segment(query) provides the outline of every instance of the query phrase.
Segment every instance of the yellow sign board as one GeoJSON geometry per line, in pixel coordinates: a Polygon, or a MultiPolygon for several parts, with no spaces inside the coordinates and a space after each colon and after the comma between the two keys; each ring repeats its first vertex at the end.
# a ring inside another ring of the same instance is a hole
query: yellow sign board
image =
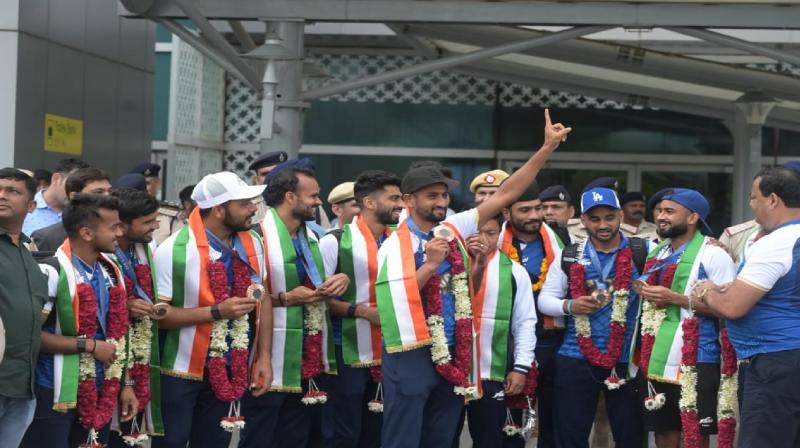
{"type": "Polygon", "coordinates": [[[72,155],[81,155],[83,144],[83,121],[62,116],[50,114],[45,114],[45,124],[44,147],[45,151],[69,154],[72,155]]]}

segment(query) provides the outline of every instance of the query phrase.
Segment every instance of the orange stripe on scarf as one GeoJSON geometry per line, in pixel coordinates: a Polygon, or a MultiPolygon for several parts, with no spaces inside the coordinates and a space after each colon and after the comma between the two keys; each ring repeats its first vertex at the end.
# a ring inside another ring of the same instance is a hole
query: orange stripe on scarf
{"type": "Polygon", "coordinates": [[[403,279],[408,301],[409,310],[411,314],[417,341],[424,341],[430,338],[422,305],[421,297],[416,278],[416,270],[414,252],[408,249],[413,247],[411,239],[411,233],[405,221],[397,231],[402,255],[403,279]]]}

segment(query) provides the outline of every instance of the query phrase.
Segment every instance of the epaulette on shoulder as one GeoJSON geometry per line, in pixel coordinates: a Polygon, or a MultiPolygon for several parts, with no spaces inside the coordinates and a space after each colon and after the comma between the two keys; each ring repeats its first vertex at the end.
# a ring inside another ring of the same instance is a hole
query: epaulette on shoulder
{"type": "Polygon", "coordinates": [[[751,220],[737,225],[726,228],[725,232],[728,236],[732,236],[740,233],[745,232],[757,226],[756,220],[751,220]]]}
{"type": "Polygon", "coordinates": [[[176,217],[181,212],[182,208],[178,204],[170,202],[161,201],[159,205],[159,214],[160,214],[172,217],[176,217]]]}

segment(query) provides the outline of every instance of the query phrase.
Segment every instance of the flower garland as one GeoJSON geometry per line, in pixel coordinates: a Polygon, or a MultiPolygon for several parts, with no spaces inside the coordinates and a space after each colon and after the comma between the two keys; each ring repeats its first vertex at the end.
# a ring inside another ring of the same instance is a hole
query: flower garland
{"type": "MultiPolygon", "coordinates": [[[[578,315],[574,316],[578,344],[583,355],[591,365],[602,368],[611,370],[611,374],[604,382],[609,390],[619,389],[627,380],[618,377],[615,367],[622,353],[626,328],[626,317],[629,294],[628,288],[632,277],[632,251],[626,247],[617,254],[615,261],[615,276],[610,289],[613,297],[609,339],[606,353],[602,353],[593,342],[591,335],[591,325],[588,315],[578,315]]],[[[588,295],[585,266],[577,262],[570,265],[569,280],[570,294],[573,299],[588,295]]]]}
{"type": "MultiPolygon", "coordinates": [[[[134,381],[134,389],[139,405],[137,413],[143,412],[150,400],[150,363],[152,344],[152,321],[149,316],[142,316],[132,322],[129,336],[131,355],[130,362],[127,374],[128,378],[134,381]]],[[[152,283],[152,274],[150,268],[147,264],[137,264],[134,268],[137,282],[149,299],[154,299],[152,283]]],[[[125,278],[126,287],[129,295],[127,300],[141,300],[136,297],[133,283],[131,279],[125,278]]]]}
{"type": "MultiPolygon", "coordinates": [[[[94,448],[101,446],[97,440],[99,430],[111,420],[121,388],[121,379],[126,360],[126,343],[125,336],[128,330],[128,317],[126,305],[126,294],[123,287],[116,286],[109,289],[109,308],[107,318],[106,342],[116,345],[116,359],[105,371],[102,393],[98,394],[96,380],[95,359],[92,353],[85,352],[80,354],[77,412],[82,426],[90,431],[86,443],[80,447],[94,448]]],[[[97,331],[97,299],[95,291],[89,284],[81,283],[77,285],[79,305],[79,321],[80,335],[93,340],[97,331]]]]}
{"type": "MultiPolygon", "coordinates": [[[[641,337],[641,344],[640,367],[645,378],[647,378],[650,361],[656,337],[662,323],[666,317],[666,309],[660,309],[650,302],[645,300],[643,303],[641,337]]],[[[657,410],[662,408],[666,402],[666,397],[664,393],[658,393],[648,378],[648,395],[644,402],[645,408],[649,411],[657,410]]],[[[670,289],[677,269],[677,263],[673,263],[666,267],[661,277],[660,286],[670,289]]],[[[645,266],[645,272],[649,272],[660,261],[654,258],[648,261],[645,266]]],[[[648,284],[654,284],[658,283],[658,272],[653,272],[647,280],[648,284]]]]}
{"type": "Polygon", "coordinates": [[[738,398],[737,394],[738,388],[737,359],[735,351],[730,341],[727,328],[723,327],[721,331],[721,378],[720,387],[718,395],[718,444],[719,448],[733,448],[736,427],[737,423],[736,416],[736,411],[738,407],[738,398]]]}
{"type": "Polygon", "coordinates": [[[324,368],[322,349],[322,331],[325,320],[325,310],[323,302],[316,302],[304,306],[304,315],[305,334],[303,342],[303,352],[301,368],[301,374],[303,379],[307,379],[309,384],[308,389],[301,401],[305,405],[323,404],[327,402],[327,392],[320,390],[316,384],[313,378],[317,376],[323,372],[324,368]]]}
{"type": "MultiPolygon", "coordinates": [[[[540,272],[538,278],[536,282],[532,284],[532,289],[534,293],[538,293],[542,288],[544,284],[549,268],[549,264],[546,256],[542,258],[540,266],[540,272]]],[[[521,263],[519,253],[516,247],[512,245],[509,245],[508,253],[507,255],[511,260],[516,262],[521,263]]]]}
{"type": "Polygon", "coordinates": [[[370,367],[370,374],[373,382],[378,385],[374,399],[368,402],[368,411],[376,413],[382,413],[384,405],[383,399],[382,376],[381,365],[377,365],[370,367]]]}
{"type": "Polygon", "coordinates": [[[470,383],[470,376],[472,357],[472,307],[469,291],[468,277],[457,240],[449,241],[450,250],[447,259],[451,265],[451,274],[440,277],[438,273],[433,274],[422,290],[422,295],[426,299],[428,314],[427,323],[432,340],[431,355],[437,373],[453,386],[456,394],[465,396],[469,399],[477,396],[477,387],[470,383]],[[445,334],[441,290],[451,288],[455,296],[455,336],[456,340],[455,359],[451,357],[445,334]]]}
{"type": "Polygon", "coordinates": [[[699,448],[701,439],[697,405],[697,358],[699,338],[699,321],[690,308],[691,316],[683,320],[682,324],[683,336],[683,343],[680,369],[681,373],[680,381],[681,391],[679,403],[680,415],[683,433],[683,444],[685,448],[699,448]]]}
{"type": "Polygon", "coordinates": [[[504,433],[509,436],[518,435],[522,435],[524,425],[518,425],[514,420],[511,409],[519,409],[526,410],[533,406],[536,400],[536,392],[538,384],[538,367],[535,359],[526,376],[525,384],[521,393],[513,396],[504,395],[504,399],[506,407],[506,420],[503,429],[504,433]]]}
{"type": "MultiPolygon", "coordinates": [[[[218,400],[231,402],[231,409],[228,416],[221,421],[221,426],[227,431],[244,427],[244,420],[234,403],[242,397],[247,387],[249,328],[248,315],[243,315],[233,321],[232,326],[227,319],[216,320],[212,328],[209,355],[209,381],[218,400]],[[226,354],[230,355],[230,379],[226,363],[226,354]],[[228,344],[228,336],[231,341],[230,348],[228,344]]],[[[227,273],[224,262],[219,261],[209,261],[207,268],[211,290],[216,304],[220,304],[229,298],[227,273]]],[[[231,291],[234,297],[244,297],[251,282],[248,267],[240,260],[234,259],[232,268],[233,272],[233,279],[231,291]]]]}

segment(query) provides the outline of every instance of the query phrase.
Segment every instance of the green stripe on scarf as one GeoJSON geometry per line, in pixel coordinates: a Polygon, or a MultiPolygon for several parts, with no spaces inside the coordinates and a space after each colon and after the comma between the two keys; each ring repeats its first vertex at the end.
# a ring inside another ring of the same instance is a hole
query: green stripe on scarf
{"type": "MultiPolygon", "coordinates": [[[[70,293],[69,283],[67,278],[67,274],[64,268],[60,266],[57,290],[56,309],[61,335],[73,337],[77,336],[76,323],[77,316],[74,315],[73,302],[73,297],[70,293]]],[[[79,364],[79,354],[62,354],[63,363],[62,366],[62,380],[60,386],[59,404],[66,404],[72,407],[77,401],[77,395],[79,364]]]]}
{"type": "Polygon", "coordinates": [[[500,380],[505,378],[507,371],[510,320],[511,322],[513,297],[512,296],[512,283],[514,280],[512,272],[512,261],[504,254],[498,251],[499,261],[498,274],[498,294],[493,326],[492,345],[492,361],[490,375],[492,379],[500,380]]]}
{"type": "MultiPolygon", "coordinates": [[[[188,227],[184,227],[179,232],[173,245],[172,262],[172,297],[171,306],[179,307],[183,307],[184,303],[186,267],[186,251],[187,245],[190,239],[190,231],[188,227]]],[[[176,361],[180,339],[181,328],[167,330],[164,345],[163,367],[168,370],[172,370],[176,361]]]]}
{"type": "MultiPolygon", "coordinates": [[[[339,263],[340,271],[348,276],[351,280],[346,292],[341,296],[347,303],[356,304],[356,294],[357,290],[355,278],[355,270],[352,249],[352,235],[351,226],[344,226],[339,246],[339,263]]],[[[355,319],[341,319],[342,325],[342,339],[343,361],[348,365],[359,363],[360,359],[358,348],[357,326],[355,319]]]]}
{"type": "Polygon", "coordinates": [[[399,347],[403,345],[392,298],[391,284],[388,278],[388,259],[381,267],[376,282],[376,295],[383,338],[386,347],[399,347]]]}
{"type": "MultiPolygon", "coordinates": [[[[666,363],[678,328],[681,324],[681,308],[676,305],[668,305],[666,316],[657,334],[651,357],[649,371],[659,375],[663,373],[666,367],[666,363]]],[[[684,294],[695,260],[704,242],[704,236],[697,230],[679,261],[670,289],[682,295],[684,294]]]]}

